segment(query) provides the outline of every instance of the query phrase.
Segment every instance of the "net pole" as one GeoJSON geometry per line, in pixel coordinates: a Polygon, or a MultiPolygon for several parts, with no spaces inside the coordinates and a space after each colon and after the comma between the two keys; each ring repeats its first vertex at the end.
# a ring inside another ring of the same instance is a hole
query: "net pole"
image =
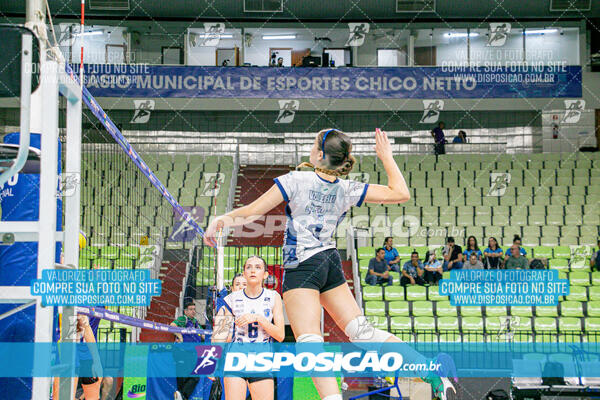
{"type": "Polygon", "coordinates": [[[84,31],[85,9],[85,0],[81,0],[81,11],[80,34],[80,69],[79,73],[80,77],[80,84],[83,91],[83,72],[84,50],[84,31]]]}
{"type": "Polygon", "coordinates": [[[224,282],[224,241],[223,235],[220,235],[217,242],[217,247],[216,252],[217,250],[216,281],[217,291],[220,292],[225,287],[224,282]]]}

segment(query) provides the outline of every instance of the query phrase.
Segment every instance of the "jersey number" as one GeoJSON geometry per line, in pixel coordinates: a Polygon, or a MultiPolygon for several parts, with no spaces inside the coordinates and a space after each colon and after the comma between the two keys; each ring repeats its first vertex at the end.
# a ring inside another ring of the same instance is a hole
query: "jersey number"
{"type": "Polygon", "coordinates": [[[320,233],[323,228],[323,225],[321,224],[311,224],[313,225],[309,225],[308,228],[316,239],[319,240],[320,240],[320,233]]]}
{"type": "Polygon", "coordinates": [[[258,334],[258,322],[256,322],[248,324],[248,337],[251,338],[257,338],[258,334]]]}

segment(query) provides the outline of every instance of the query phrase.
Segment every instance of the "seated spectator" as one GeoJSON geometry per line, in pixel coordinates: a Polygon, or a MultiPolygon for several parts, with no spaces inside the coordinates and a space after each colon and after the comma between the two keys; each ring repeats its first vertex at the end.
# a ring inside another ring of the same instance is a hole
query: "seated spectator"
{"type": "Polygon", "coordinates": [[[484,251],[485,261],[484,265],[486,269],[500,269],[502,266],[502,257],[504,253],[502,249],[498,245],[497,239],[491,236],[488,242],[488,247],[484,251]]]}
{"type": "Polygon", "coordinates": [[[477,239],[473,236],[469,236],[467,240],[467,243],[466,248],[462,255],[464,255],[466,260],[469,260],[471,254],[475,254],[477,258],[477,259],[481,261],[482,257],[482,253],[478,246],[477,239]]]}
{"type": "Polygon", "coordinates": [[[455,138],[454,138],[452,143],[467,143],[466,132],[462,130],[460,130],[455,138]]]}
{"type": "Polygon", "coordinates": [[[368,273],[365,279],[366,283],[370,285],[374,285],[387,283],[387,285],[392,285],[393,281],[393,278],[390,273],[390,269],[385,260],[385,252],[383,248],[378,248],[376,251],[376,256],[369,261],[368,273]]]}
{"type": "Polygon", "coordinates": [[[442,277],[443,273],[442,261],[438,259],[434,251],[428,253],[426,257],[427,261],[424,266],[425,272],[425,281],[430,284],[437,284],[442,277]]]}
{"type": "Polygon", "coordinates": [[[590,266],[592,271],[596,270],[600,272],[600,238],[598,241],[598,247],[599,249],[595,252],[593,254],[590,260],[590,266]]]}
{"type": "Polygon", "coordinates": [[[526,256],[522,255],[519,245],[513,244],[510,249],[511,253],[511,256],[509,256],[505,263],[506,269],[528,269],[529,264],[526,256]]]}
{"type": "Polygon", "coordinates": [[[463,263],[463,269],[483,269],[484,266],[481,260],[480,261],[475,253],[471,253],[471,254],[468,260],[464,265],[463,263]]]}
{"type": "Polygon", "coordinates": [[[386,237],[384,241],[385,259],[386,262],[392,271],[400,272],[400,267],[399,265],[400,259],[398,251],[393,247],[393,237],[386,237]]]}
{"type": "Polygon", "coordinates": [[[411,260],[406,262],[403,266],[400,283],[403,286],[410,284],[414,285],[417,284],[422,286],[425,285],[424,275],[425,271],[422,263],[417,252],[413,251],[411,254],[411,260]]]}
{"type": "Polygon", "coordinates": [[[448,271],[452,269],[461,269],[463,260],[462,249],[460,245],[456,245],[453,237],[448,237],[447,241],[447,245],[444,247],[443,252],[444,259],[443,266],[443,271],[448,271]]]}
{"type": "MultiPolygon", "coordinates": [[[[514,235],[513,241],[513,245],[514,245],[518,246],[520,253],[522,256],[526,256],[527,254],[526,250],[521,247],[522,242],[520,236],[518,235],[514,235]]],[[[505,257],[504,256],[505,262],[511,255],[511,251],[512,247],[506,250],[505,257]]]]}

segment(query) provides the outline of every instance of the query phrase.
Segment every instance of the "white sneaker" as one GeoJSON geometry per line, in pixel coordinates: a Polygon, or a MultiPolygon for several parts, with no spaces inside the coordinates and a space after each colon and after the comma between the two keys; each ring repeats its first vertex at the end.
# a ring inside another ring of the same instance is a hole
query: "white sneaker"
{"type": "Polygon", "coordinates": [[[179,391],[175,391],[174,394],[174,400],[183,400],[183,398],[179,391]]]}

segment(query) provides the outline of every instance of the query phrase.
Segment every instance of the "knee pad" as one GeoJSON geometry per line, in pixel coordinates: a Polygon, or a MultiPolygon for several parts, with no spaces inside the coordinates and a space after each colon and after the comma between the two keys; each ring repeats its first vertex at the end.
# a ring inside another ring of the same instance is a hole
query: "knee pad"
{"type": "Polygon", "coordinates": [[[304,334],[297,337],[296,342],[299,343],[321,343],[325,341],[321,335],[314,334],[304,334]]]}
{"type": "Polygon", "coordinates": [[[330,395],[323,398],[322,400],[343,400],[343,398],[341,394],[333,394],[335,395],[330,395]]]}
{"type": "Polygon", "coordinates": [[[350,342],[354,342],[358,343],[365,342],[384,342],[393,335],[386,331],[374,327],[365,316],[358,316],[347,324],[344,330],[346,335],[349,337],[350,342]]]}

